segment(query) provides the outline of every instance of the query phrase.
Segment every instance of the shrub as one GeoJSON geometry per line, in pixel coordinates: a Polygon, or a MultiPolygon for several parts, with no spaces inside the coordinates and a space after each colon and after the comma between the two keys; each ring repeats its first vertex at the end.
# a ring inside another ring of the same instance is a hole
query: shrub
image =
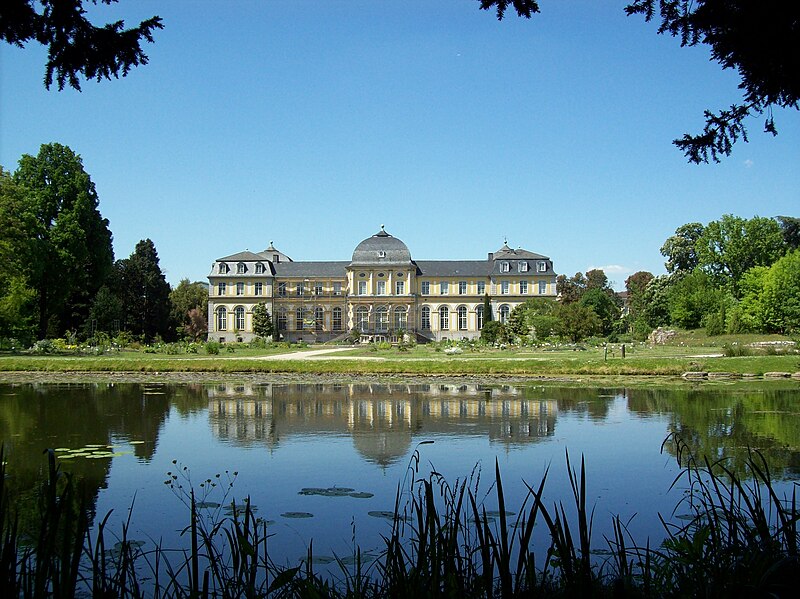
{"type": "Polygon", "coordinates": [[[381,350],[390,350],[392,347],[391,343],[385,341],[378,343],[378,349],[381,350]]]}
{"type": "Polygon", "coordinates": [[[205,350],[207,354],[212,355],[218,355],[220,350],[220,343],[215,341],[208,341],[205,345],[205,350]]]}
{"type": "Polygon", "coordinates": [[[52,354],[56,352],[56,346],[51,340],[47,339],[43,339],[35,342],[31,348],[31,353],[38,355],[52,354]]]}

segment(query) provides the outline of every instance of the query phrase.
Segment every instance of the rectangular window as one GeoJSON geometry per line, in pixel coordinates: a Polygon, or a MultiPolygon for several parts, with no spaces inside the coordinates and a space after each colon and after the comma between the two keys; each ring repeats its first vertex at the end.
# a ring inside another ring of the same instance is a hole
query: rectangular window
{"type": "Polygon", "coordinates": [[[519,283],[520,294],[527,294],[528,292],[528,281],[524,280],[520,280],[519,283]]]}
{"type": "Polygon", "coordinates": [[[519,272],[527,272],[529,267],[528,263],[524,261],[520,262],[519,261],[518,268],[519,272]]]}
{"type": "Polygon", "coordinates": [[[429,308],[425,307],[427,308],[423,308],[421,315],[421,328],[424,330],[431,330],[430,312],[429,308]]]}
{"type": "Polygon", "coordinates": [[[546,294],[547,292],[547,283],[544,281],[540,281],[539,284],[539,294],[546,294]]]}
{"type": "Polygon", "coordinates": [[[314,295],[320,296],[323,295],[323,284],[320,282],[316,282],[314,285],[314,295]]]}
{"type": "Polygon", "coordinates": [[[342,309],[337,307],[333,309],[332,320],[332,327],[334,331],[338,331],[342,330],[342,309]]]}
{"type": "Polygon", "coordinates": [[[263,283],[261,282],[256,282],[254,286],[254,293],[257,297],[263,295],[263,283]]]}
{"type": "Polygon", "coordinates": [[[287,284],[284,282],[280,282],[278,285],[278,295],[284,298],[287,294],[287,284]]]}
{"type": "Polygon", "coordinates": [[[458,293],[461,295],[467,294],[467,282],[465,281],[459,281],[458,286],[458,293]]]}
{"type": "Polygon", "coordinates": [[[509,281],[502,281],[501,284],[501,294],[509,294],[510,286],[509,281]]]}
{"type": "Polygon", "coordinates": [[[510,266],[508,262],[502,262],[501,265],[501,272],[510,272],[510,266]]]}
{"type": "Polygon", "coordinates": [[[333,295],[337,296],[341,296],[342,294],[342,283],[338,282],[334,282],[333,285],[333,295]]]}
{"type": "Polygon", "coordinates": [[[240,262],[237,266],[237,274],[243,274],[246,272],[246,268],[245,264],[241,263],[240,262]]]}
{"type": "Polygon", "coordinates": [[[264,272],[264,265],[261,263],[257,263],[255,267],[255,273],[258,274],[263,274],[264,272]]]}
{"type": "Polygon", "coordinates": [[[304,283],[297,283],[296,286],[296,295],[299,296],[303,296],[305,291],[304,290],[304,283]]]}
{"type": "Polygon", "coordinates": [[[226,283],[222,282],[218,284],[218,296],[222,296],[226,295],[226,283]]]}
{"type": "Polygon", "coordinates": [[[240,296],[245,294],[244,293],[244,284],[243,282],[240,282],[236,283],[236,295],[240,296]]]}
{"type": "Polygon", "coordinates": [[[477,291],[478,295],[484,295],[485,291],[486,285],[484,281],[479,281],[477,284],[477,291]]]}
{"type": "Polygon", "coordinates": [[[386,295],[386,281],[381,280],[376,282],[376,294],[379,295],[386,295]]]}
{"type": "Polygon", "coordinates": [[[359,281],[358,284],[358,295],[366,295],[367,293],[367,282],[365,281],[359,281]]]}
{"type": "Polygon", "coordinates": [[[547,268],[547,263],[543,261],[540,261],[538,264],[538,271],[541,272],[546,272],[547,268]]]}
{"type": "Polygon", "coordinates": [[[441,295],[445,295],[449,294],[449,284],[447,281],[444,281],[440,282],[440,293],[441,295]]]}
{"type": "Polygon", "coordinates": [[[421,284],[421,294],[424,295],[429,295],[430,293],[430,282],[424,280],[421,284]]]}
{"type": "Polygon", "coordinates": [[[396,285],[395,292],[396,295],[404,295],[405,291],[404,290],[404,281],[396,281],[396,285]]]}

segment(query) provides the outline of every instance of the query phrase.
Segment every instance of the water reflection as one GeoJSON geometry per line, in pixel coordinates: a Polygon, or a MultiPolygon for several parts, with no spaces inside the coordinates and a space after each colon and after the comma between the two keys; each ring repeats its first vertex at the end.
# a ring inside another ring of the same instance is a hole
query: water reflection
{"type": "Polygon", "coordinates": [[[351,436],[356,449],[365,460],[385,466],[394,463],[408,455],[415,434],[488,437],[491,442],[513,445],[535,442],[554,434],[558,405],[556,400],[525,397],[531,390],[509,386],[493,387],[478,385],[408,385],[354,384],[322,385],[282,384],[218,385],[209,390],[208,412],[213,432],[219,439],[247,446],[261,444],[275,450],[282,442],[296,436],[334,434],[351,436]]]}

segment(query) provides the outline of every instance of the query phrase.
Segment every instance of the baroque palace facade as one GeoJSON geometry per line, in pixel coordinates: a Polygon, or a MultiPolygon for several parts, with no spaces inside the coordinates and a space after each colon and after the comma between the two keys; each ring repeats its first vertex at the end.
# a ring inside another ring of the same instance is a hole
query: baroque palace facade
{"type": "Polygon", "coordinates": [[[533,297],[556,298],[556,275],[550,258],[524,249],[512,249],[506,244],[483,260],[453,260],[435,261],[413,260],[406,244],[386,232],[383,228],[357,245],[350,261],[323,261],[295,262],[271,245],[261,253],[242,252],[216,260],[209,275],[208,339],[223,342],[252,340],[252,309],[256,304],[265,303],[281,338],[288,341],[322,342],[348,337],[353,329],[360,331],[362,341],[398,341],[403,332],[423,341],[479,337],[484,320],[484,295],[489,294],[494,320],[506,321],[514,307],[533,297]]]}

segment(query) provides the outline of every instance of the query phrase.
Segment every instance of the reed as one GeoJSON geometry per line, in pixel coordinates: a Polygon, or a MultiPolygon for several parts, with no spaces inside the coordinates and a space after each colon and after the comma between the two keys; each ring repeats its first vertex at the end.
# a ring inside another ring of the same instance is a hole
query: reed
{"type": "Polygon", "coordinates": [[[341,598],[426,597],[482,598],[553,597],[794,597],[799,573],[796,496],[779,497],[765,460],[756,452],[750,454],[748,480],[739,477],[723,463],[694,456],[680,439],[670,438],[682,469],[674,484],[685,491],[675,510],[685,519],[679,524],[662,517],[666,540],[656,547],[636,542],[618,516],[612,520],[613,535],[601,541],[607,557],[599,558],[593,532],[594,512],[587,500],[586,466],[582,457],[578,470],[565,456],[572,497],[551,503],[544,497],[548,471],[536,486],[530,486],[515,514],[508,512],[501,473],[496,461],[489,491],[480,491],[481,473],[477,468],[467,477],[450,483],[436,470],[421,478],[419,447],[413,454],[404,480],[398,485],[394,520],[379,560],[367,566],[353,535],[355,566],[338,561],[339,574],[319,575],[313,567],[313,541],[303,564],[292,567],[278,565],[270,559],[267,525],[256,517],[248,499],[227,518],[201,509],[193,487],[181,495],[187,505],[186,546],[182,550],[157,547],[144,551],[128,538],[129,519],[116,536],[107,531],[108,515],[90,532],[88,507],[81,493],[80,482],[60,471],[52,452],[48,452],[48,477],[42,486],[38,530],[22,535],[7,488],[4,450],[0,448],[0,593],[5,597],[176,597],[195,598],[326,597],[341,598]],[[496,515],[486,509],[490,498],[498,507],[496,515]],[[109,539],[118,540],[109,551],[109,539]]]}

